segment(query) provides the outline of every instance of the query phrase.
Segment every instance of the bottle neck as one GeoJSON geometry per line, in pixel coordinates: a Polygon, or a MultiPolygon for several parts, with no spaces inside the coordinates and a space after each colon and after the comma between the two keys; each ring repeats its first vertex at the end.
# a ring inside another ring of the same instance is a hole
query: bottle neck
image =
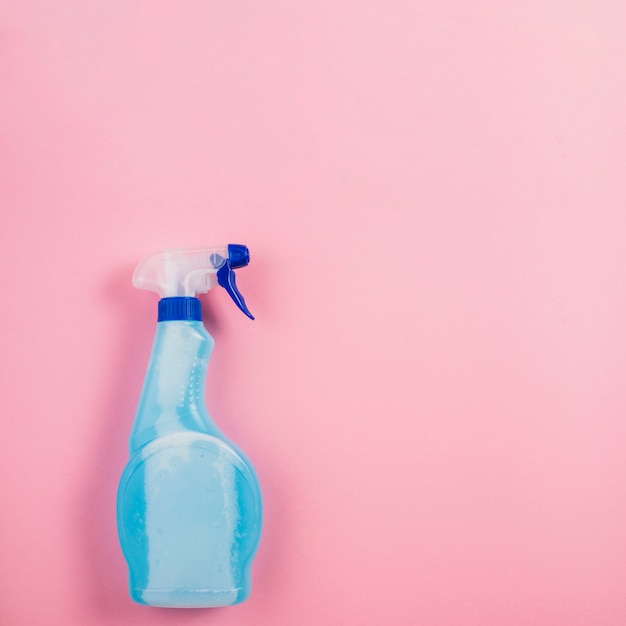
{"type": "Polygon", "coordinates": [[[183,430],[193,430],[203,432],[210,432],[212,424],[205,408],[204,394],[207,365],[215,342],[204,327],[201,321],[193,320],[173,320],[158,322],[153,346],[141,396],[130,439],[131,452],[154,438],[183,430]]]}

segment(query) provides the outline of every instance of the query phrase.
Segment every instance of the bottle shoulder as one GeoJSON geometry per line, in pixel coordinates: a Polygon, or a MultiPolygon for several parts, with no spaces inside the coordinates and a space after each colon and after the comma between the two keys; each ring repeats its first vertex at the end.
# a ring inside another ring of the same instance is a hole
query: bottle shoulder
{"type": "Polygon", "coordinates": [[[243,453],[220,433],[212,434],[194,431],[179,431],[156,437],[138,449],[132,454],[122,477],[122,482],[139,469],[150,467],[153,474],[154,468],[165,467],[175,469],[180,465],[195,465],[202,467],[208,464],[214,467],[225,469],[229,467],[241,474],[247,481],[253,484],[258,484],[255,472],[251,464],[243,453]]]}

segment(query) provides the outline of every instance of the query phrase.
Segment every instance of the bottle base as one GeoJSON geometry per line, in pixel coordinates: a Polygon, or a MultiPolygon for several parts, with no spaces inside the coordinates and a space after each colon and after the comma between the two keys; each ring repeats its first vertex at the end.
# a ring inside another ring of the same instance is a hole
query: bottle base
{"type": "Polygon", "coordinates": [[[244,587],[221,590],[203,589],[131,589],[130,594],[133,600],[141,604],[157,607],[172,608],[207,608],[228,606],[239,603],[245,600],[249,594],[245,592],[244,587]]]}

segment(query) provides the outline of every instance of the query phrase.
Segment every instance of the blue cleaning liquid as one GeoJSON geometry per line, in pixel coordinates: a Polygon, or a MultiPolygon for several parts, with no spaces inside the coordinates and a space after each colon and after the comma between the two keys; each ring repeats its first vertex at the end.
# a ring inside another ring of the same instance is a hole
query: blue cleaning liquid
{"type": "Polygon", "coordinates": [[[170,320],[159,322],[141,397],[130,439],[130,460],[121,478],[117,502],[118,529],[122,549],[129,568],[131,597],[139,603],[167,607],[211,607],[231,605],[245,600],[250,592],[250,568],[260,538],[262,511],[260,488],[253,468],[242,452],[226,439],[208,415],[204,402],[204,384],[208,362],[214,343],[201,321],[170,320]]]}

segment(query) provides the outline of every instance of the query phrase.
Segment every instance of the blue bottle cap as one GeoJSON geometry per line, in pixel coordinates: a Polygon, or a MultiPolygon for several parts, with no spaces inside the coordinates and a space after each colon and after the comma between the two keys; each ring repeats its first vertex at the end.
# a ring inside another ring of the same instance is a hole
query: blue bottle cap
{"type": "Polygon", "coordinates": [[[158,303],[158,322],[179,320],[190,321],[202,321],[201,304],[199,299],[194,297],[184,297],[179,296],[175,297],[170,297],[162,298],[158,303]]]}

